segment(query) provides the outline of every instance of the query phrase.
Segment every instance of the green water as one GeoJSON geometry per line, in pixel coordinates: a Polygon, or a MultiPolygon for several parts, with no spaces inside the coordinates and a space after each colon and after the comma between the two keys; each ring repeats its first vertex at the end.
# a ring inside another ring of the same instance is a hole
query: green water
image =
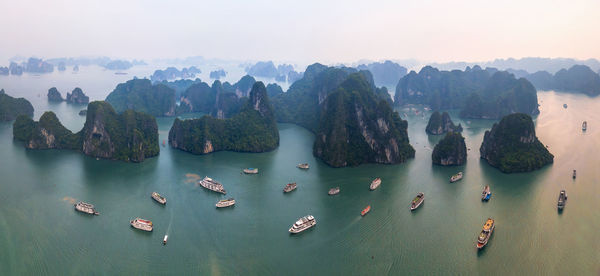
{"type": "MultiPolygon", "coordinates": [[[[12,123],[0,123],[0,275],[31,274],[175,274],[217,275],[384,274],[547,274],[568,275],[597,274],[600,270],[600,240],[596,235],[600,225],[598,180],[600,176],[599,159],[600,100],[579,95],[550,92],[539,92],[541,114],[536,119],[537,135],[555,156],[555,163],[533,173],[506,175],[479,160],[478,149],[484,133],[494,122],[486,120],[458,121],[463,124],[469,155],[467,165],[459,167],[431,166],[431,150],[440,137],[428,137],[424,131],[427,119],[407,109],[399,110],[401,114],[408,113],[410,139],[417,157],[401,165],[365,165],[353,168],[332,169],[312,157],[313,135],[302,127],[280,123],[281,146],[273,152],[257,154],[220,152],[204,156],[197,156],[162,146],[160,155],[138,164],[93,159],[74,151],[33,151],[12,140],[12,123]],[[488,216],[495,218],[497,227],[487,247],[478,253],[474,241],[488,216]],[[193,175],[213,177],[223,183],[228,192],[226,196],[207,191],[189,181],[193,175]],[[316,216],[317,226],[299,235],[291,236],[287,230],[296,219],[307,214],[316,216]],[[74,211],[71,200],[82,200],[95,204],[101,215],[92,217],[74,211]],[[131,229],[128,221],[136,217],[151,219],[155,225],[154,232],[147,233],[131,229]],[[556,205],[559,189],[567,189],[569,199],[563,214],[557,212],[556,205]],[[415,212],[408,211],[410,202],[417,192],[425,192],[425,204],[415,212]],[[236,207],[217,210],[214,205],[218,200],[229,196],[236,197],[236,207]],[[152,190],[167,196],[168,204],[163,207],[149,198],[152,190]],[[489,202],[483,204],[479,198],[484,185],[490,185],[493,195],[489,202]],[[384,180],[378,190],[369,192],[369,182],[377,176],[384,180]],[[282,192],[284,185],[292,181],[298,182],[298,190],[288,194],[282,192]],[[464,170],[464,180],[449,184],[449,176],[464,170]],[[259,167],[259,175],[240,174],[243,167],[259,167]],[[341,194],[332,197],[327,195],[328,188],[341,186],[341,194]],[[309,171],[298,170],[294,165],[307,161],[312,165],[309,171]],[[359,213],[367,204],[372,206],[371,212],[363,218],[359,213]],[[581,123],[588,120],[588,131],[582,134],[581,123]],[[162,238],[168,232],[169,243],[163,247],[162,238]],[[579,172],[576,181],[571,178],[573,168],[579,172]]],[[[82,107],[61,104],[48,105],[45,96],[47,90],[55,81],[61,91],[78,84],[95,99],[102,99],[123,77],[95,72],[87,77],[83,69],[80,77],[67,76],[56,81],[56,74],[38,77],[0,78],[0,85],[10,94],[24,96],[33,102],[37,119],[44,110],[53,110],[67,127],[78,132],[85,119],[76,114],[82,107]]],[[[158,118],[160,138],[166,140],[173,118],[158,118]]]]}

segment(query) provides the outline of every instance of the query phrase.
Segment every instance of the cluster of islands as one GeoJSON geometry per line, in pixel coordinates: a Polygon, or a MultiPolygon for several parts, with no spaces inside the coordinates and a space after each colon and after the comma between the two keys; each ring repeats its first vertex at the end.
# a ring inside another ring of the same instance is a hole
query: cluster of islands
{"type": "MultiPolygon", "coordinates": [[[[272,62],[258,63],[245,69],[256,75],[267,75],[277,79],[298,77],[286,91],[274,83],[266,85],[248,74],[234,84],[218,80],[226,72],[211,72],[212,85],[194,77],[201,72],[194,66],[180,70],[173,67],[157,71],[148,79],[135,78],[117,85],[104,101],[91,101],[78,86],[64,98],[54,86],[47,91],[48,101],[87,105],[79,114],[87,116],[83,128],[75,133],[63,126],[53,111],[44,112],[37,122],[33,120],[33,106],[25,99],[11,97],[0,89],[0,121],[13,121],[13,138],[29,150],[60,149],[75,150],[91,157],[140,163],[161,153],[156,117],[169,117],[192,113],[207,114],[199,118],[190,119],[175,118],[168,134],[168,146],[200,156],[220,151],[259,153],[276,149],[280,142],[278,123],[293,123],[314,133],[313,155],[331,167],[350,167],[368,163],[399,164],[415,157],[415,149],[409,142],[408,124],[394,108],[406,105],[424,105],[433,110],[424,131],[429,135],[445,135],[434,147],[431,156],[432,164],[443,166],[460,166],[466,164],[468,151],[461,124],[456,125],[447,111],[456,110],[461,118],[498,120],[485,132],[479,150],[479,157],[503,173],[531,172],[554,162],[554,157],[536,135],[533,118],[540,113],[536,87],[579,92],[594,96],[600,93],[600,77],[584,65],[577,65],[552,75],[536,73],[527,76],[535,80],[535,84],[526,77],[517,77],[512,72],[474,66],[461,70],[445,71],[429,66],[407,74],[405,69],[389,62],[375,63],[353,67],[333,67],[316,63],[309,66],[301,73],[295,73],[292,66],[282,65],[275,67],[272,62]],[[393,99],[385,86],[378,86],[371,71],[376,72],[380,82],[389,82],[399,77],[393,99]]],[[[289,233],[299,233],[316,225],[316,217],[309,215],[299,219],[290,227],[289,233]]],[[[486,245],[495,227],[495,221],[488,217],[478,238],[477,247],[481,248],[486,245]]],[[[199,184],[210,190],[225,194],[224,185],[206,176],[199,184]]],[[[134,227],[146,231],[153,231],[152,221],[137,218],[129,223],[134,227]]],[[[80,202],[74,206],[79,211],[95,215],[99,214],[90,203],[80,202]]],[[[411,212],[423,203],[425,195],[420,191],[411,203],[411,212]]],[[[232,207],[236,200],[229,198],[217,202],[216,207],[232,207]]],[[[566,201],[566,192],[562,189],[557,207],[562,210],[566,201]]],[[[154,191],[151,197],[161,204],[166,204],[166,198],[154,191]]],[[[379,177],[371,181],[370,190],[376,190],[383,182],[379,177]]],[[[462,180],[462,171],[450,177],[450,183],[462,180]]],[[[481,200],[489,200],[491,193],[486,185],[481,200]]],[[[288,183],[283,192],[296,190],[296,183],[288,183]]],[[[340,187],[329,189],[329,195],[339,194],[340,187]]],[[[243,173],[256,174],[259,169],[247,168],[243,173]]],[[[362,217],[372,210],[370,204],[361,213],[362,217]]],[[[305,163],[298,168],[308,169],[309,165],[305,163]]],[[[588,126],[584,121],[583,130],[588,126]]]]}
{"type": "MultiPolygon", "coordinates": [[[[329,166],[336,167],[356,166],[365,163],[398,164],[414,157],[415,151],[408,138],[407,123],[393,107],[416,104],[429,106],[434,111],[425,130],[429,135],[446,135],[433,149],[432,163],[444,166],[465,164],[467,154],[461,126],[453,123],[446,110],[459,110],[459,117],[500,120],[485,135],[480,148],[480,157],[505,173],[533,171],[553,162],[553,156],[536,137],[532,117],[539,113],[536,87],[525,77],[518,78],[512,73],[491,68],[468,67],[464,70],[443,71],[430,66],[407,73],[395,63],[385,62],[351,67],[332,67],[316,63],[308,67],[286,92],[277,84],[265,85],[248,74],[233,84],[216,80],[210,85],[198,79],[190,79],[201,71],[194,66],[181,70],[171,67],[164,70],[158,70],[148,79],[135,78],[120,84],[102,101],[92,101],[82,113],[86,118],[84,128],[75,134],[64,127],[53,112],[45,112],[38,121],[32,121],[33,109],[28,100],[12,98],[2,90],[0,97],[0,119],[7,121],[15,120],[13,130],[15,140],[21,141],[28,149],[66,149],[77,150],[92,157],[137,162],[158,155],[160,151],[155,117],[180,115],[188,113],[203,113],[207,115],[197,119],[175,119],[168,135],[168,145],[193,154],[209,154],[216,151],[265,152],[278,148],[279,142],[277,123],[294,123],[307,129],[315,135],[313,154],[329,166]],[[370,69],[378,73],[379,79],[393,79],[403,75],[398,81],[393,100],[386,87],[378,87],[370,69]]],[[[560,70],[545,84],[591,95],[600,94],[600,88],[594,88],[600,77],[583,65],[577,65],[567,70],[560,70]]],[[[293,72],[293,66],[282,65],[275,67],[271,61],[248,66],[247,71],[275,74],[293,72]]],[[[67,103],[88,104],[89,99],[79,87],[66,96],[67,103]]],[[[60,92],[54,87],[48,90],[48,101],[65,101],[60,92]]]]}

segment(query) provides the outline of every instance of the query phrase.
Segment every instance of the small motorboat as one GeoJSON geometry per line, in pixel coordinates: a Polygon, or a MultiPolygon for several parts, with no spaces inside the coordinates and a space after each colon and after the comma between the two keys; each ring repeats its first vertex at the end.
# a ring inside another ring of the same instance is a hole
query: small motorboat
{"type": "Polygon", "coordinates": [[[168,237],[168,235],[165,235],[163,239],[163,245],[166,245],[168,237]]]}
{"type": "Polygon", "coordinates": [[[482,193],[482,201],[489,201],[489,200],[491,197],[490,187],[487,185],[486,185],[482,193]]]}
{"type": "Polygon", "coordinates": [[[370,212],[371,208],[371,206],[369,205],[361,211],[361,216],[365,216],[366,214],[370,212]]]}

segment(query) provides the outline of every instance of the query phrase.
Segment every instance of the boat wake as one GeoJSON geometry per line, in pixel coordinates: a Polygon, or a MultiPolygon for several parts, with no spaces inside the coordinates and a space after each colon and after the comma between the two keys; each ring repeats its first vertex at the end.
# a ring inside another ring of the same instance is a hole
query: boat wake
{"type": "Polygon", "coordinates": [[[69,204],[74,204],[78,201],[76,199],[68,196],[64,196],[62,200],[71,203],[69,204]]]}

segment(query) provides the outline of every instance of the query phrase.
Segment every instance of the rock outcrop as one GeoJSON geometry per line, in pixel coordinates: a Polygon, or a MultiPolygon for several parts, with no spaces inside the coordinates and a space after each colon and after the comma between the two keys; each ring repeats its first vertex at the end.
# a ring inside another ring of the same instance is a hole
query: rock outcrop
{"type": "Polygon", "coordinates": [[[195,154],[206,154],[217,151],[262,152],[273,150],[279,145],[279,135],[272,108],[269,102],[265,86],[262,82],[256,82],[249,93],[249,97],[239,113],[228,119],[219,119],[209,116],[205,116],[199,119],[182,120],[176,118],[169,132],[169,144],[173,147],[195,154]]]}
{"type": "Polygon", "coordinates": [[[34,109],[30,102],[23,98],[14,98],[8,95],[2,90],[0,94],[0,121],[11,121],[16,119],[19,115],[23,115],[27,117],[32,117],[33,115],[34,109]]]}
{"type": "Polygon", "coordinates": [[[541,142],[536,137],[534,125],[532,119],[528,114],[516,113],[503,117],[499,123],[493,125],[491,130],[485,132],[483,142],[480,148],[481,158],[485,159],[490,165],[497,168],[506,173],[533,171],[553,162],[553,156],[541,142]]]}
{"type": "Polygon", "coordinates": [[[67,93],[66,101],[69,103],[78,104],[86,104],[86,106],[89,102],[89,97],[85,95],[81,89],[82,88],[77,87],[71,92],[73,93],[67,93]]]}
{"type": "Polygon", "coordinates": [[[53,87],[49,89],[47,94],[48,100],[48,101],[55,102],[60,102],[64,101],[61,94],[60,93],[57,89],[56,87],[53,87]]]}
{"type": "Polygon", "coordinates": [[[414,104],[423,104],[428,105],[434,110],[461,109],[460,116],[464,118],[478,118],[493,119],[500,118],[505,115],[518,112],[533,115],[539,114],[537,92],[531,83],[524,78],[516,79],[513,74],[493,68],[482,69],[480,66],[468,67],[463,71],[458,70],[448,71],[441,71],[430,66],[424,66],[419,73],[412,71],[401,79],[396,87],[395,100],[395,105],[414,104]]]}
{"type": "Polygon", "coordinates": [[[434,135],[440,135],[449,132],[462,132],[462,127],[460,124],[457,126],[453,123],[448,113],[444,111],[441,115],[437,110],[431,116],[429,120],[428,124],[426,128],[426,133],[434,135]]]}
{"type": "Polygon", "coordinates": [[[446,166],[453,165],[462,165],[466,163],[467,152],[466,145],[464,141],[464,137],[458,132],[448,132],[444,138],[435,146],[432,155],[432,160],[433,164],[446,166]]]}
{"type": "Polygon", "coordinates": [[[150,80],[144,79],[133,79],[124,83],[118,84],[116,88],[107,96],[106,101],[112,105],[117,112],[121,113],[128,109],[146,113],[155,116],[175,116],[175,90],[162,84],[153,85],[150,80]]]}
{"type": "Polygon", "coordinates": [[[410,146],[407,131],[407,122],[400,119],[398,113],[393,111],[388,102],[377,97],[375,90],[365,74],[353,73],[346,78],[333,93],[329,94],[324,101],[321,108],[319,124],[313,149],[313,154],[332,167],[356,166],[365,163],[376,163],[391,164],[404,162],[406,159],[414,157],[415,150],[410,146]]]}
{"type": "Polygon", "coordinates": [[[13,133],[14,139],[24,142],[25,146],[30,149],[65,149],[78,150],[89,156],[100,158],[136,162],[142,162],[146,158],[158,155],[159,151],[158,140],[158,130],[155,118],[149,115],[131,110],[118,115],[109,103],[99,101],[89,103],[85,125],[81,131],[74,134],[63,126],[53,112],[45,112],[37,123],[27,116],[19,116],[13,125],[13,133]]]}

